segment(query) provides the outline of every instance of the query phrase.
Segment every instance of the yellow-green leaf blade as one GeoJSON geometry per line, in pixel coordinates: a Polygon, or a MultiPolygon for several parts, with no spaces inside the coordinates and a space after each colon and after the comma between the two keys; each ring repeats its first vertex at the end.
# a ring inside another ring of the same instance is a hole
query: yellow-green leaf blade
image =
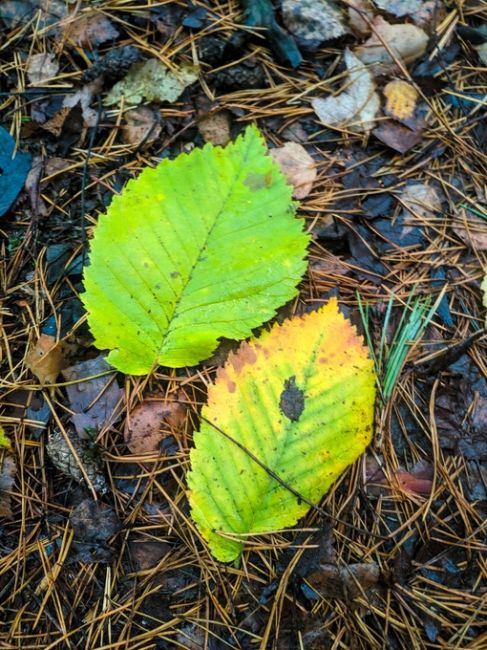
{"type": "Polygon", "coordinates": [[[154,169],[145,169],[135,181],[130,181],[122,195],[115,197],[106,215],[101,217],[91,246],[90,265],[85,272],[85,293],[82,298],[88,311],[88,321],[98,347],[112,349],[107,360],[119,369],[132,374],[146,374],[155,363],[176,367],[195,364],[211,355],[220,337],[240,339],[250,335],[252,329],[274,316],[276,309],[293,297],[306,265],[304,260],[308,237],[303,231],[303,221],[295,218],[290,189],[279,169],[266,153],[265,144],[257,129],[250,127],[237,141],[223,149],[209,145],[170,161],[163,161],[154,169]]]}
{"type": "Polygon", "coordinates": [[[208,403],[203,409],[200,430],[195,433],[195,447],[191,453],[191,470],[188,475],[189,497],[193,517],[215,556],[222,561],[234,560],[241,553],[242,544],[227,537],[269,532],[293,525],[309,508],[238,446],[218,431],[217,427],[240,443],[283,481],[310,502],[317,503],[336,479],[364,450],[371,439],[375,393],[375,378],[367,350],[351,325],[339,312],[334,300],[316,312],[287,321],[249,343],[244,343],[219,372],[215,383],[209,387],[208,403]]]}

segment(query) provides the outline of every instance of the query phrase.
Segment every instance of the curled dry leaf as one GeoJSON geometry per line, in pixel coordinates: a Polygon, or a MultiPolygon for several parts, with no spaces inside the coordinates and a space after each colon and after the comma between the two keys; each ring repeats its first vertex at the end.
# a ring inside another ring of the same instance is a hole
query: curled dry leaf
{"type": "Polygon", "coordinates": [[[141,454],[159,450],[160,444],[163,438],[170,434],[173,429],[182,429],[186,416],[186,407],[178,401],[169,401],[162,396],[145,400],[134,409],[127,420],[124,433],[125,441],[130,451],[134,454],[141,454]]]}
{"type": "Polygon", "coordinates": [[[159,114],[155,111],[145,106],[140,106],[126,112],[124,116],[126,123],[122,128],[122,133],[124,141],[130,145],[141,146],[147,146],[154,142],[160,135],[162,128],[159,114]]]}
{"type": "Polygon", "coordinates": [[[270,153],[273,159],[279,166],[287,178],[289,184],[294,186],[293,197],[300,200],[304,198],[310,193],[317,174],[315,163],[313,159],[301,144],[293,142],[287,142],[281,147],[270,150],[270,153]]]}
{"type": "Polygon", "coordinates": [[[27,74],[29,81],[32,86],[36,86],[43,85],[48,80],[56,76],[59,70],[59,65],[56,60],[54,54],[48,53],[40,53],[30,57],[27,69],[27,74]]]}
{"type": "Polygon", "coordinates": [[[433,467],[428,463],[419,461],[409,472],[399,468],[392,476],[387,477],[374,457],[368,457],[366,463],[366,478],[368,485],[367,490],[369,494],[377,496],[387,494],[395,490],[401,493],[411,493],[420,496],[428,497],[431,493],[433,486],[433,467]]]}
{"type": "Polygon", "coordinates": [[[369,133],[373,125],[374,118],[380,106],[380,100],[371,73],[355,55],[347,49],[344,56],[350,79],[347,89],[335,97],[319,98],[312,100],[312,106],[320,121],[326,125],[345,125],[352,129],[369,133]]]}
{"type": "Polygon", "coordinates": [[[386,101],[385,112],[391,117],[400,121],[407,120],[414,116],[418,94],[417,90],[410,84],[401,80],[395,80],[388,83],[385,87],[383,91],[386,101]]]}
{"type": "Polygon", "coordinates": [[[348,19],[351,29],[359,35],[366,35],[370,33],[371,29],[371,23],[374,17],[374,12],[369,0],[350,0],[347,4],[348,19]]]}
{"type": "Polygon", "coordinates": [[[378,15],[373,22],[373,33],[366,42],[355,50],[356,56],[365,64],[393,64],[394,60],[391,54],[404,63],[410,63],[424,54],[428,41],[428,35],[419,27],[408,23],[402,24],[390,24],[378,15]]]}
{"type": "Polygon", "coordinates": [[[215,113],[211,113],[198,120],[197,126],[205,142],[208,142],[216,146],[224,146],[231,140],[231,128],[230,115],[228,111],[224,110],[215,113]]]}
{"type": "Polygon", "coordinates": [[[39,380],[41,384],[51,383],[55,382],[61,369],[63,361],[63,350],[61,341],[56,341],[55,337],[42,333],[38,340],[30,347],[26,357],[26,361],[27,365],[31,371],[39,380]]]}

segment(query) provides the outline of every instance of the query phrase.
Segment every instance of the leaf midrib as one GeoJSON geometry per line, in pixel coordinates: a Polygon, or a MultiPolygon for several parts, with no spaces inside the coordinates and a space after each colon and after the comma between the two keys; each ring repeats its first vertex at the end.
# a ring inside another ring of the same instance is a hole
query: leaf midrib
{"type": "MultiPolygon", "coordinates": [[[[288,447],[290,434],[294,429],[293,427],[299,426],[299,419],[295,424],[290,420],[283,428],[284,439],[272,461],[273,462],[267,466],[275,473],[286,447],[288,447]]],[[[324,331],[321,331],[316,344],[309,358],[309,362],[305,367],[303,373],[304,380],[302,389],[305,396],[308,385],[308,381],[311,376],[316,357],[324,336],[324,331]]],[[[267,481],[265,489],[262,492],[259,501],[262,504],[266,503],[271,491],[270,486],[277,482],[267,473],[267,481]]],[[[254,515],[246,527],[247,532],[252,532],[252,528],[256,518],[254,515]]],[[[282,489],[286,489],[282,484],[278,484],[282,489]]],[[[264,508],[262,507],[258,509],[261,513],[264,508]]],[[[302,414],[306,412],[306,404],[302,414]]],[[[300,491],[294,486],[290,486],[298,491],[300,491]]],[[[244,522],[246,521],[242,518],[244,522]]]]}
{"type": "Polygon", "coordinates": [[[185,296],[185,293],[193,277],[194,270],[201,261],[203,254],[206,250],[212,234],[234,191],[235,186],[240,179],[246,166],[250,149],[253,143],[249,142],[243,156],[243,160],[238,173],[234,178],[227,194],[220,208],[215,215],[213,223],[207,233],[202,246],[199,251],[198,255],[191,267],[188,276],[174,305],[171,316],[168,320],[168,325],[159,348],[158,355],[158,359],[160,359],[164,346],[173,330],[171,326],[177,314],[179,307],[185,296]]]}

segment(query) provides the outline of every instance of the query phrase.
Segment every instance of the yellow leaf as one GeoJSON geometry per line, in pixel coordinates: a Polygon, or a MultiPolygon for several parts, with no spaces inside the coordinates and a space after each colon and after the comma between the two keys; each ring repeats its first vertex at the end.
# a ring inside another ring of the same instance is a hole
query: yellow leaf
{"type": "Polygon", "coordinates": [[[195,447],[191,453],[191,471],[188,476],[189,496],[193,518],[216,558],[225,562],[238,558],[247,535],[275,531],[292,525],[309,510],[309,503],[317,503],[343,471],[362,453],[371,440],[375,391],[375,377],[367,349],[351,324],[338,310],[336,300],[331,300],[327,305],[315,312],[286,321],[248,343],[243,343],[218,372],[216,381],[208,388],[208,404],[203,408],[200,429],[194,436],[195,447]]]}
{"type": "Polygon", "coordinates": [[[395,80],[388,83],[385,87],[383,92],[386,98],[386,113],[397,120],[405,120],[413,117],[415,111],[418,93],[412,85],[402,80],[395,80]]]}

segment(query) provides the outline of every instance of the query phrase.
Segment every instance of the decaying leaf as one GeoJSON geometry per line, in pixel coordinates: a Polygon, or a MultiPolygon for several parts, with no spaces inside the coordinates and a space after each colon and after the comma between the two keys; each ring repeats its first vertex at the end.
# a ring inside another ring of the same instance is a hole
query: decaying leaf
{"type": "Polygon", "coordinates": [[[326,125],[345,125],[352,129],[368,133],[374,125],[373,120],[380,106],[380,100],[370,71],[361,63],[359,59],[347,49],[344,55],[347,68],[349,72],[350,82],[345,90],[335,97],[319,98],[312,100],[312,106],[321,122],[326,125]]]}
{"type": "Polygon", "coordinates": [[[177,367],[195,364],[210,356],[220,337],[238,340],[250,335],[252,330],[273,316],[277,308],[292,298],[306,265],[304,258],[309,237],[303,232],[303,222],[295,218],[290,188],[280,170],[268,155],[264,140],[255,127],[250,127],[235,142],[222,149],[208,145],[171,161],[163,160],[156,169],[146,168],[137,179],[129,182],[121,196],[115,196],[106,216],[100,217],[91,246],[90,265],[85,268],[85,293],[81,296],[88,311],[88,321],[98,348],[112,350],[106,360],[126,373],[141,374],[148,373],[155,364],[177,367]]]}
{"type": "Polygon", "coordinates": [[[110,426],[115,423],[120,416],[120,406],[123,393],[118,386],[114,373],[106,374],[111,368],[102,354],[94,359],[81,362],[64,370],[63,375],[66,381],[76,383],[69,383],[66,387],[70,408],[74,413],[71,419],[81,440],[95,436],[102,429],[110,426]]]}
{"type": "Polygon", "coordinates": [[[76,561],[86,562],[109,562],[112,556],[112,551],[107,545],[108,540],[121,530],[121,523],[115,511],[107,504],[89,499],[85,499],[73,509],[70,515],[70,522],[73,528],[74,536],[73,545],[76,552],[76,561]]]}
{"type": "Polygon", "coordinates": [[[374,128],[372,132],[375,137],[395,151],[404,154],[422,141],[423,133],[423,124],[419,123],[419,129],[412,129],[408,127],[391,120],[383,120],[378,127],[374,128]]]}
{"type": "Polygon", "coordinates": [[[198,128],[206,143],[210,143],[216,146],[224,146],[231,140],[231,132],[230,113],[224,110],[209,114],[199,119],[197,124],[198,128]]]}
{"type": "Polygon", "coordinates": [[[78,16],[74,19],[70,16],[63,21],[64,33],[64,38],[71,40],[77,45],[81,47],[96,47],[119,36],[119,31],[104,13],[100,12],[96,12],[88,15],[84,15],[78,16]]]}
{"type": "Polygon", "coordinates": [[[122,128],[122,132],[124,141],[129,144],[139,146],[147,146],[154,142],[160,135],[162,128],[159,113],[145,106],[140,106],[126,112],[124,116],[126,123],[122,128]]]}
{"type": "Polygon", "coordinates": [[[55,429],[49,435],[48,441],[46,449],[49,457],[54,466],[65,475],[80,483],[85,483],[85,476],[89,479],[95,490],[101,494],[108,492],[108,486],[94,454],[87,444],[80,440],[76,433],[70,430],[67,431],[70,443],[76,454],[74,455],[63,433],[59,430],[55,429]]]}
{"type": "Polygon", "coordinates": [[[282,15],[285,26],[296,39],[298,44],[307,50],[314,51],[324,42],[342,36],[348,32],[342,13],[332,0],[282,0],[282,15]]]}
{"type": "Polygon", "coordinates": [[[487,221],[461,208],[458,211],[459,220],[458,218],[451,224],[455,232],[466,245],[475,250],[482,251],[487,251],[487,221]]]}
{"type": "MultiPolygon", "coordinates": [[[[96,126],[98,119],[98,111],[90,107],[96,94],[99,93],[102,87],[102,83],[99,79],[85,85],[74,93],[65,97],[63,104],[64,108],[72,108],[79,105],[81,109],[84,122],[86,127],[92,127],[96,126]]],[[[45,124],[43,128],[47,128],[45,124]]]]}
{"type": "Polygon", "coordinates": [[[29,81],[32,86],[36,86],[43,85],[48,80],[56,76],[59,70],[59,65],[53,53],[39,53],[30,57],[27,69],[27,73],[29,81]]]}
{"type": "Polygon", "coordinates": [[[187,478],[192,516],[215,557],[223,561],[231,561],[240,555],[246,535],[275,531],[295,524],[309,509],[309,503],[317,503],[341,473],[364,451],[372,436],[375,385],[373,366],[367,351],[352,325],[338,311],[337,301],[333,299],[318,311],[286,321],[248,343],[244,342],[217,373],[216,382],[208,387],[208,404],[203,408],[200,429],[194,436],[195,447],[191,452],[191,470],[187,478]]]}
{"type": "MultiPolygon", "coordinates": [[[[486,266],[485,273],[481,286],[481,288],[483,295],[483,305],[487,310],[487,268],[486,266]]],[[[486,329],[487,327],[487,315],[486,313],[485,324],[486,329]]]]}
{"type": "Polygon", "coordinates": [[[380,575],[380,567],[375,563],[356,563],[342,566],[337,566],[333,564],[322,564],[319,569],[312,572],[306,577],[306,582],[322,597],[349,600],[363,596],[367,590],[374,586],[378,582],[380,575]]]}
{"type": "Polygon", "coordinates": [[[186,408],[177,401],[168,401],[163,397],[146,399],[133,410],[127,419],[124,434],[126,444],[133,454],[141,454],[155,451],[160,449],[161,440],[175,429],[179,429],[183,426],[186,415],[186,408]]]}
{"type": "Polygon", "coordinates": [[[370,38],[361,46],[355,49],[356,56],[365,64],[392,64],[394,60],[388,50],[399,60],[409,64],[424,54],[428,41],[428,35],[419,27],[410,23],[396,24],[391,24],[384,20],[380,15],[373,20],[373,32],[370,38]],[[382,44],[387,43],[388,49],[382,44]]]}
{"type": "Polygon", "coordinates": [[[386,101],[385,112],[391,117],[400,121],[413,117],[415,110],[418,97],[418,92],[411,84],[401,80],[395,80],[388,83],[385,87],[383,91],[386,101]]]}
{"type": "Polygon", "coordinates": [[[476,49],[483,64],[487,66],[487,42],[486,42],[479,45],[475,46],[475,50],[476,49]]]}
{"type": "Polygon", "coordinates": [[[8,492],[12,491],[14,485],[17,468],[14,457],[4,451],[0,450],[0,517],[8,518],[12,518],[11,502],[11,498],[8,492]]]}
{"type": "Polygon", "coordinates": [[[185,65],[181,66],[177,72],[169,69],[157,59],[150,59],[146,61],[134,64],[125,77],[114,85],[105,98],[105,105],[112,105],[118,103],[123,95],[126,105],[139,105],[142,101],[153,102],[175,102],[187,86],[191,85],[198,77],[198,72],[193,66],[185,65]]]}
{"type": "Polygon", "coordinates": [[[270,150],[270,153],[273,159],[279,166],[287,178],[288,182],[294,187],[293,197],[300,200],[304,198],[310,193],[317,174],[315,162],[302,145],[294,142],[287,142],[281,147],[270,150]]]}
{"type": "Polygon", "coordinates": [[[436,189],[432,186],[421,183],[413,183],[405,187],[399,199],[404,208],[401,216],[410,222],[412,216],[426,220],[434,218],[441,210],[441,199],[436,189]]]}

